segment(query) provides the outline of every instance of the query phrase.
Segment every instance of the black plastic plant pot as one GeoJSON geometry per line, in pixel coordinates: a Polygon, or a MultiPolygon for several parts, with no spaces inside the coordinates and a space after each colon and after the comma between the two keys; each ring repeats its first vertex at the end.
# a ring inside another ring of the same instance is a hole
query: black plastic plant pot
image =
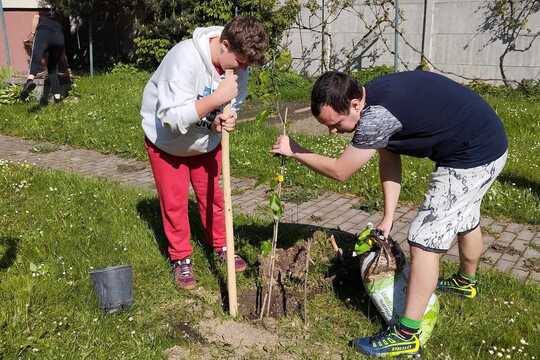
{"type": "Polygon", "coordinates": [[[131,265],[120,265],[96,270],[89,273],[91,277],[96,295],[98,299],[99,308],[110,314],[126,309],[132,305],[133,301],[133,294],[132,290],[133,284],[133,273],[131,265]]]}

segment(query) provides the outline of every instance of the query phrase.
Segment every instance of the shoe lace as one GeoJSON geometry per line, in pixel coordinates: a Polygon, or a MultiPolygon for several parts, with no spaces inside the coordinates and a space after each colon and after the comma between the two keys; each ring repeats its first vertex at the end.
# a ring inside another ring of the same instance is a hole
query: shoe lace
{"type": "Polygon", "coordinates": [[[179,260],[174,263],[174,268],[177,269],[180,276],[185,277],[191,275],[192,271],[192,264],[191,259],[187,258],[189,259],[179,260]]]}
{"type": "Polygon", "coordinates": [[[393,326],[389,326],[389,327],[375,335],[371,337],[371,341],[372,343],[381,341],[382,340],[389,336],[390,334],[395,333],[395,327],[393,326]]]}
{"type": "Polygon", "coordinates": [[[466,287],[470,287],[476,285],[476,282],[469,281],[469,280],[464,278],[457,273],[455,273],[451,278],[447,279],[444,283],[444,285],[450,286],[452,285],[464,288],[466,287]]]}

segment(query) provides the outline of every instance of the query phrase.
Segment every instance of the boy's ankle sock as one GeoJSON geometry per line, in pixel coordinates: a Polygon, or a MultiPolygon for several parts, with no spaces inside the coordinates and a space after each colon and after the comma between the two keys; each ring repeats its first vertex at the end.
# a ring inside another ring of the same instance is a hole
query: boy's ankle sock
{"type": "Polygon", "coordinates": [[[421,320],[416,320],[403,316],[401,316],[398,323],[397,330],[402,337],[406,339],[410,339],[414,334],[418,333],[421,324],[421,320]]]}
{"type": "Polygon", "coordinates": [[[457,275],[458,275],[457,281],[461,283],[462,284],[467,284],[476,283],[477,279],[477,278],[476,274],[468,274],[460,270],[457,275]]]}

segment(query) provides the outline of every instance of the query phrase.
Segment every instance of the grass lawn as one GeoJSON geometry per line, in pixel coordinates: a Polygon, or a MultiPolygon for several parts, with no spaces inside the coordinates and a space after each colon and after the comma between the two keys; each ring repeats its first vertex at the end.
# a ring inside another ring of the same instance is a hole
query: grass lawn
{"type": "MultiPolygon", "coordinates": [[[[148,77],[147,72],[125,71],[100,75],[93,78],[83,77],[77,83],[76,93],[81,97],[71,97],[61,104],[41,109],[35,108],[35,103],[7,105],[0,105],[0,133],[71,145],[145,160],[146,156],[142,143],[139,112],[142,90],[148,77]]],[[[540,139],[537,135],[540,131],[540,101],[517,95],[513,96],[487,96],[487,100],[496,110],[503,120],[509,137],[510,153],[506,168],[483,202],[483,212],[495,218],[505,217],[520,223],[540,224],[540,139]]],[[[241,124],[232,138],[231,158],[234,176],[263,177],[271,175],[278,167],[278,161],[270,157],[267,151],[279,132],[272,127],[251,122],[241,124]]],[[[376,160],[345,183],[339,183],[322,177],[291,161],[288,165],[287,186],[300,186],[312,193],[328,189],[336,191],[353,193],[363,197],[368,208],[381,209],[381,199],[376,160]]],[[[419,203],[422,199],[434,164],[427,160],[403,157],[404,172],[401,201],[419,203]]],[[[341,137],[293,135],[305,146],[315,151],[329,155],[338,155],[348,142],[341,137]]],[[[283,91],[296,99],[303,97],[297,89],[283,91]]]]}
{"type": "MultiPolygon", "coordinates": [[[[181,330],[206,318],[226,319],[219,296],[225,271],[203,245],[198,217],[192,215],[195,269],[201,288],[191,292],[181,292],[174,288],[166,259],[162,254],[164,244],[156,199],[153,194],[125,188],[103,181],[90,180],[58,172],[45,171],[26,165],[14,165],[2,162],[0,166],[0,328],[0,353],[4,359],[159,359],[164,349],[177,345],[189,348],[193,356],[212,353],[211,358],[234,357],[234,350],[214,344],[206,344],[185,336],[181,330]],[[134,285],[135,303],[127,312],[106,316],[98,309],[88,275],[92,269],[119,264],[132,264],[135,276],[134,285]]],[[[433,336],[426,349],[426,359],[492,359],[498,352],[513,359],[532,359],[540,353],[540,302],[540,286],[524,284],[504,274],[488,272],[482,275],[482,296],[476,301],[465,301],[449,296],[441,297],[441,314],[433,336]]],[[[279,345],[262,353],[248,351],[244,359],[360,359],[348,346],[348,341],[357,336],[369,335],[382,326],[369,307],[359,279],[353,284],[341,287],[328,286],[309,300],[310,327],[304,331],[301,318],[293,316],[278,321],[275,330],[279,337],[279,345]]],[[[235,231],[239,252],[253,265],[256,261],[260,241],[271,239],[272,224],[259,218],[235,217],[235,231]]],[[[321,281],[330,268],[328,244],[315,243],[312,250],[315,262],[312,273],[312,281],[321,281]]],[[[289,244],[309,237],[311,233],[305,228],[284,227],[278,243],[289,244]]],[[[253,285],[255,268],[237,277],[240,290],[253,285]]],[[[456,268],[446,263],[442,269],[447,275],[456,268]]]]}

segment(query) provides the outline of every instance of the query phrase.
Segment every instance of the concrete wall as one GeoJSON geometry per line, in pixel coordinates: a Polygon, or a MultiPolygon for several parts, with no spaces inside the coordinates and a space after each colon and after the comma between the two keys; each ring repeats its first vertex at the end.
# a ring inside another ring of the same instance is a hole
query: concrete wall
{"type": "MultiPolygon", "coordinates": [[[[499,58],[504,48],[499,42],[482,49],[490,35],[486,34],[476,35],[476,30],[482,21],[482,12],[476,11],[483,1],[480,0],[428,0],[425,45],[425,55],[441,72],[452,73],[469,78],[500,79],[499,58]]],[[[405,39],[411,46],[407,45],[403,39],[398,39],[399,54],[403,61],[399,70],[413,69],[419,64],[422,35],[422,25],[424,0],[399,0],[399,5],[403,12],[404,18],[400,27],[405,39]]],[[[512,53],[506,57],[505,66],[507,76],[511,79],[520,80],[524,78],[540,78],[540,73],[540,37],[527,53],[512,53]]],[[[320,57],[320,36],[310,31],[293,29],[285,40],[296,59],[294,64],[297,69],[303,68],[301,38],[304,49],[311,47],[315,49],[307,59],[309,73],[318,72],[320,57]]],[[[328,30],[332,35],[332,51],[336,53],[343,48],[350,48],[352,42],[365,34],[365,26],[357,16],[343,12],[335,23],[330,25],[328,30]]],[[[382,55],[376,61],[377,65],[384,64],[393,66],[394,56],[387,48],[394,49],[394,30],[389,27],[377,41],[376,48],[382,55]],[[382,41],[386,41],[386,47],[382,41]]],[[[540,13],[536,13],[529,19],[529,26],[534,32],[540,31],[540,13]]],[[[355,8],[367,14],[367,8],[362,5],[363,1],[355,1],[355,8]]],[[[308,12],[304,10],[301,15],[303,23],[307,23],[308,12]]],[[[370,66],[365,60],[362,66],[370,66]]],[[[521,42],[526,44],[526,37],[521,42]]]]}

